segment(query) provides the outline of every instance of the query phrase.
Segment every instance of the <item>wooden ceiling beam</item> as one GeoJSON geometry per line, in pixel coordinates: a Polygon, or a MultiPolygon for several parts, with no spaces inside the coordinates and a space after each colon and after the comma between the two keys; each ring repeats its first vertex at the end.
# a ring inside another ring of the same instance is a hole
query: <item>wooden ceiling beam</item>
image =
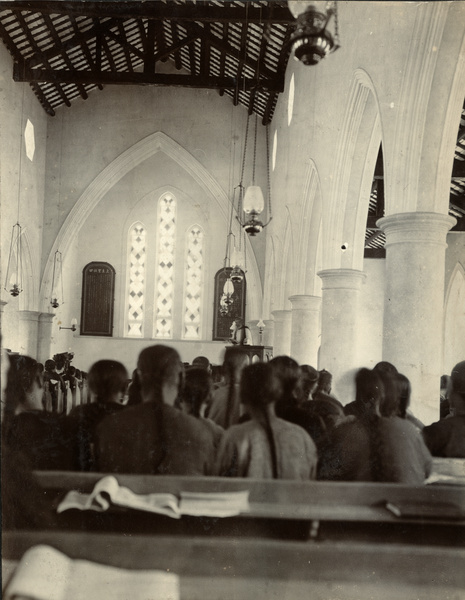
{"type": "MultiPolygon", "coordinates": [[[[87,61],[89,68],[95,72],[97,72],[95,63],[87,43],[81,43],[81,49],[87,61]]],[[[80,33],[78,26],[74,17],[71,17],[71,21],[73,29],[76,35],[79,35],[80,33]]],[[[98,87],[101,91],[103,89],[101,85],[98,85],[98,87]]]]}
{"type": "MultiPolygon", "coordinates": [[[[125,72],[127,73],[103,71],[96,76],[95,71],[71,70],[64,69],[60,70],[34,69],[29,71],[22,62],[16,61],[14,65],[13,79],[17,82],[31,82],[35,83],[46,82],[57,84],[67,84],[72,83],[114,85],[146,85],[177,86],[211,89],[235,89],[237,80],[233,77],[224,77],[157,73],[125,72]]],[[[258,86],[255,78],[243,78],[238,82],[240,90],[249,91],[258,86]]],[[[266,91],[273,87],[273,82],[266,81],[266,91]]]]}
{"type": "Polygon", "coordinates": [[[465,178],[465,160],[462,161],[458,160],[454,160],[452,172],[452,179],[461,179],[465,178]]]}
{"type": "MultiPolygon", "coordinates": [[[[177,46],[180,42],[180,38],[178,33],[177,24],[172,21],[170,23],[172,39],[173,41],[173,46],[177,46]]],[[[182,69],[182,60],[181,55],[179,49],[177,49],[173,52],[174,58],[175,67],[178,71],[182,69]]]]}
{"type": "Polygon", "coordinates": [[[269,6],[256,7],[248,6],[246,1],[243,7],[237,6],[216,6],[198,0],[194,3],[184,4],[165,3],[158,0],[138,2],[134,1],[93,2],[89,1],[82,2],[70,1],[12,0],[1,2],[0,6],[2,10],[8,10],[14,13],[29,12],[47,14],[58,14],[78,16],[107,17],[113,17],[118,19],[139,18],[154,20],[167,20],[180,21],[256,23],[262,23],[270,19],[274,24],[290,25],[296,22],[287,7],[277,5],[273,2],[269,2],[269,6]]]}

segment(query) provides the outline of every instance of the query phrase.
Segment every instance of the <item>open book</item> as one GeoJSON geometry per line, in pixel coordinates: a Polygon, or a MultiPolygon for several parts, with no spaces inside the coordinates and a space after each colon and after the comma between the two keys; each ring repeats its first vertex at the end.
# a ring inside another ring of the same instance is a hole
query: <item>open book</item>
{"type": "Polygon", "coordinates": [[[179,500],[175,494],[165,493],[136,494],[129,489],[120,485],[114,476],[109,475],[102,478],[95,486],[91,494],[83,494],[76,491],[70,491],[59,505],[56,512],[60,513],[68,509],[91,510],[102,512],[108,510],[111,505],[161,514],[178,519],[183,515],[221,517],[233,516],[249,511],[248,490],[236,492],[214,493],[181,492],[179,500]]]}
{"type": "Polygon", "coordinates": [[[40,545],[29,549],[23,556],[14,573],[4,595],[5,600],[13,600],[17,598],[27,598],[33,600],[90,600],[94,599],[117,600],[179,600],[179,578],[176,574],[153,570],[130,570],[107,566],[84,560],[73,560],[50,546],[40,545]]]}

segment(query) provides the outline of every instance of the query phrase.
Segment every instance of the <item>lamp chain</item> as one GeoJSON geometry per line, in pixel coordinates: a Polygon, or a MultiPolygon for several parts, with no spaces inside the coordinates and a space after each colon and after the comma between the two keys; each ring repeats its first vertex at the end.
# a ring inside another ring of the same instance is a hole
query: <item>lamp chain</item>
{"type": "Polygon", "coordinates": [[[335,30],[334,40],[336,46],[339,46],[339,30],[338,17],[337,4],[336,0],[334,0],[333,4],[334,8],[334,14],[335,26],[334,24],[335,30]]]}
{"type": "Polygon", "coordinates": [[[256,157],[257,137],[257,132],[258,116],[259,115],[255,114],[255,124],[254,141],[253,160],[252,181],[252,185],[256,184],[255,183],[255,175],[256,157]]]}
{"type": "Polygon", "coordinates": [[[269,144],[269,122],[266,126],[266,156],[267,178],[267,183],[268,205],[268,219],[272,218],[271,217],[271,192],[270,177],[269,144]]]}

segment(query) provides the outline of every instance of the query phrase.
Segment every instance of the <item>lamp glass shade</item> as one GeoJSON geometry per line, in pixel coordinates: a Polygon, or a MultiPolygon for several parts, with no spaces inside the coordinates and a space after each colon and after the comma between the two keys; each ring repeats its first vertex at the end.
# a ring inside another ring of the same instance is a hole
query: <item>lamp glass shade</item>
{"type": "Polygon", "coordinates": [[[233,282],[229,279],[227,279],[224,285],[223,290],[223,294],[231,296],[234,292],[234,286],[233,282]]]}
{"type": "Polygon", "coordinates": [[[259,214],[263,211],[264,207],[264,199],[262,191],[260,187],[261,186],[251,185],[246,190],[243,201],[243,211],[247,214],[254,213],[259,214]]]}
{"type": "Polygon", "coordinates": [[[76,326],[77,324],[77,319],[75,318],[74,317],[71,321],[71,326],[76,326]]]}
{"type": "Polygon", "coordinates": [[[288,0],[288,7],[292,15],[296,18],[301,14],[307,11],[311,10],[318,13],[326,15],[328,6],[328,2],[325,0],[314,0],[316,1],[308,0],[288,0]]]}

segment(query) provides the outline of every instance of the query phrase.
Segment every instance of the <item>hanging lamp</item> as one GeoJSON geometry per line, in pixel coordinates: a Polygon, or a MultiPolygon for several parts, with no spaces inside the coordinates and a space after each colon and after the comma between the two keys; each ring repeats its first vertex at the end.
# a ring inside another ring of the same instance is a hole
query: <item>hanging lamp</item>
{"type": "Polygon", "coordinates": [[[17,297],[23,290],[22,279],[23,274],[22,263],[22,228],[18,221],[13,227],[10,243],[10,247],[7,268],[4,289],[10,293],[13,297],[17,297]]]}
{"type": "Polygon", "coordinates": [[[63,285],[62,262],[62,253],[56,250],[54,257],[53,270],[52,280],[51,297],[50,303],[53,308],[58,308],[60,304],[57,289],[58,280],[61,284],[61,303],[64,304],[63,285]]]}

